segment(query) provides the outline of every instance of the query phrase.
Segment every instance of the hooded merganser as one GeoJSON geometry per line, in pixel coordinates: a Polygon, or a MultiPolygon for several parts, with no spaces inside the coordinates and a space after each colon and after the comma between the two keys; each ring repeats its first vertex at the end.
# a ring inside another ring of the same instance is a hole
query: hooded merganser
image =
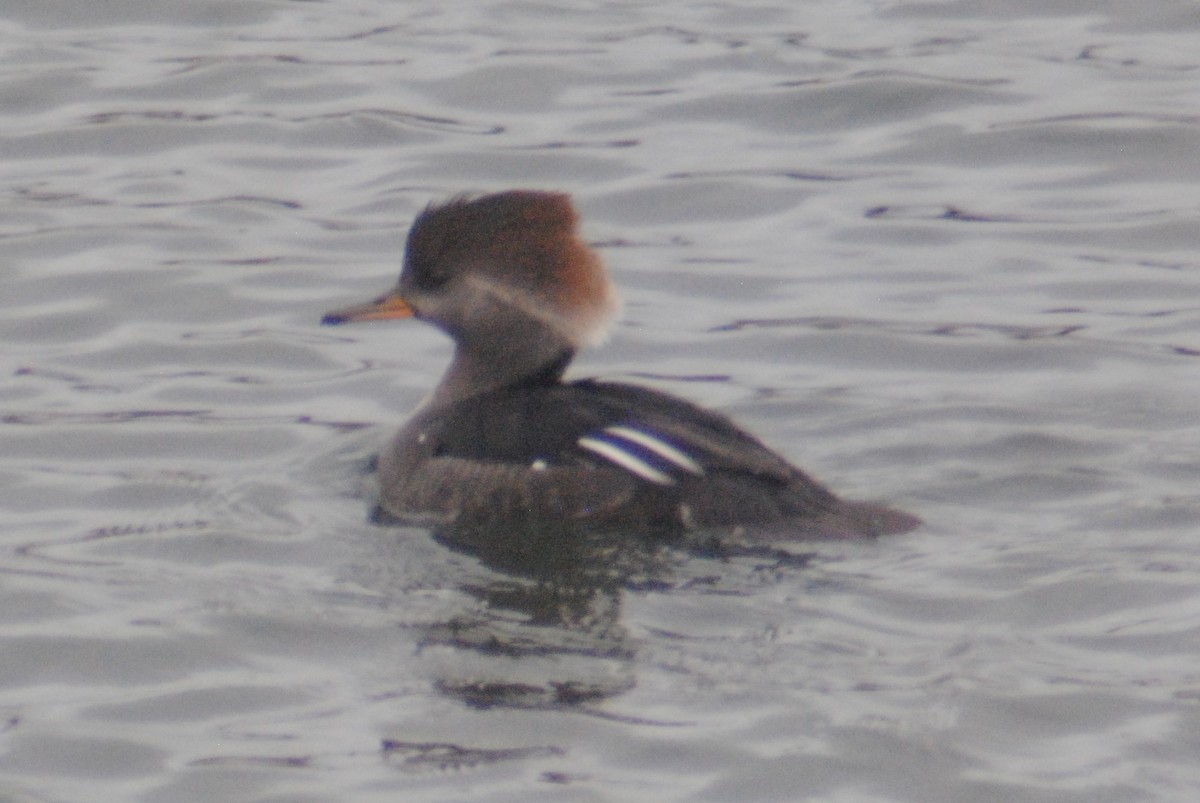
{"type": "Polygon", "coordinates": [[[456,341],[454,359],[436,390],[378,456],[380,511],[402,521],[450,525],[497,525],[511,529],[578,524],[655,532],[719,528],[765,528],[780,538],[851,538],[909,531],[920,523],[915,517],[874,504],[844,501],[724,417],[662,392],[634,385],[587,379],[563,382],[562,375],[578,349],[599,340],[620,305],[599,256],[577,235],[577,216],[567,194],[516,190],[428,206],[411,225],[398,287],[373,302],[326,314],[322,324],[413,317],[435,324],[456,341]]]}

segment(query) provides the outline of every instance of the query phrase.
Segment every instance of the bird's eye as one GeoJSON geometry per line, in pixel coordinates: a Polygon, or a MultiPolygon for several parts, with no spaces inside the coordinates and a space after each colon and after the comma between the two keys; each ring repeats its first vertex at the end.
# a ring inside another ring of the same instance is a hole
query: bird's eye
{"type": "Polygon", "coordinates": [[[450,273],[440,267],[437,261],[417,258],[410,261],[406,273],[415,287],[424,292],[435,292],[443,288],[448,282],[450,278],[450,273]]]}

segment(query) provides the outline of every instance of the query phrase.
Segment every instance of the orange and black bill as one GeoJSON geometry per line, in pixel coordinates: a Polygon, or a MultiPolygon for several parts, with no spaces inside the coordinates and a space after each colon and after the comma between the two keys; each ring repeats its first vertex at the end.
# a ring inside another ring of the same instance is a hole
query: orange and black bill
{"type": "Polygon", "coordinates": [[[324,315],[321,321],[321,325],[335,325],[356,322],[405,318],[414,316],[414,310],[396,291],[392,291],[371,302],[353,306],[330,312],[324,315]]]}

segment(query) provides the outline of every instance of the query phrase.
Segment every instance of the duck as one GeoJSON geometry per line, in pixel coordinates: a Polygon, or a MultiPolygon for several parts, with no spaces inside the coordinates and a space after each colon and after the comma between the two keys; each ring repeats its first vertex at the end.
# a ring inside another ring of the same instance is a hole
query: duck
{"type": "Polygon", "coordinates": [[[518,189],[431,203],[414,220],[408,233],[398,285],[375,300],[326,313],[324,326],[415,317],[442,330],[454,343],[453,358],[441,381],[377,456],[378,513],[387,521],[436,527],[487,528],[519,540],[521,533],[583,527],[658,536],[697,531],[760,532],[790,540],[867,538],[906,532],[920,525],[918,517],[874,503],[844,500],[722,414],[645,385],[591,378],[565,380],[565,372],[580,349],[600,343],[619,308],[618,295],[598,254],[580,235],[577,214],[569,194],[546,190],[518,189]]]}

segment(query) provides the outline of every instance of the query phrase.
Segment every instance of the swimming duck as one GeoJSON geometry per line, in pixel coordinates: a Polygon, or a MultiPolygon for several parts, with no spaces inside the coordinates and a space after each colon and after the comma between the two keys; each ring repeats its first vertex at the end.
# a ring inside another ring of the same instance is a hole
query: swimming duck
{"type": "Polygon", "coordinates": [[[600,340],[620,304],[599,256],[580,237],[570,196],[552,191],[514,190],[432,204],[416,217],[409,233],[398,286],[373,301],[326,314],[323,325],[412,317],[437,325],[456,345],[451,365],[432,394],[378,455],[379,506],[390,519],[434,525],[502,526],[514,536],[522,529],[582,525],[656,534],[714,528],[763,529],[783,538],[851,538],[905,532],[920,523],[914,516],[874,504],[843,500],[727,418],[669,394],[633,384],[587,379],[564,381],[563,374],[578,350],[600,340]]]}

